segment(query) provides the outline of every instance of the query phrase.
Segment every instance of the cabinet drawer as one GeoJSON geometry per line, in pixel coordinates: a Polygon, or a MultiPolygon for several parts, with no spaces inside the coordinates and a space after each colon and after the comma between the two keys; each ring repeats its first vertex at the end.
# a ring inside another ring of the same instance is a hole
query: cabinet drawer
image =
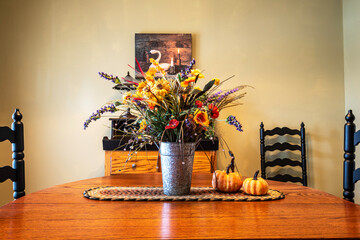
{"type": "MultiPolygon", "coordinates": [[[[108,168],[109,175],[115,174],[128,173],[149,173],[157,171],[158,151],[142,151],[138,153],[128,160],[128,151],[122,152],[124,151],[106,151],[106,158],[109,163],[109,170],[108,168]]],[[[107,168],[105,165],[105,170],[107,168]]]]}
{"type": "MultiPolygon", "coordinates": [[[[158,156],[158,151],[140,151],[130,159],[128,161],[128,151],[105,151],[105,176],[109,176],[114,174],[129,173],[146,173],[157,172],[161,171],[161,160],[158,156]]],[[[193,172],[213,172],[212,166],[216,168],[216,151],[196,151],[194,159],[193,172]]]]}

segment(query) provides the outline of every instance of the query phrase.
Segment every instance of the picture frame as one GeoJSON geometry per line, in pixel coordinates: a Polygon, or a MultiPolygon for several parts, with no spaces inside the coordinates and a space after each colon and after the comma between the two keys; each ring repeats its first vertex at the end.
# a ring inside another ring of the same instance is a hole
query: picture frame
{"type": "MultiPolygon", "coordinates": [[[[135,33],[135,57],[138,61],[141,68],[144,72],[155,66],[149,61],[152,58],[157,61],[161,67],[165,70],[169,77],[176,77],[179,72],[187,67],[192,59],[192,35],[187,33],[179,34],[170,34],[148,33],[135,33]]],[[[136,63],[135,77],[137,79],[143,79],[141,72],[136,63]]],[[[159,72],[154,76],[161,77],[161,75],[159,72]]]]}

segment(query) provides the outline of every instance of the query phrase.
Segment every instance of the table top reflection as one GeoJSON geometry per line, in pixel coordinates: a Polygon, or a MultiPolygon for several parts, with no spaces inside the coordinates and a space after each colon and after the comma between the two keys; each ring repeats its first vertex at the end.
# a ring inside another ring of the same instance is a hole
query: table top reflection
{"type": "MultiPolygon", "coordinates": [[[[269,181],[269,187],[285,193],[285,198],[280,200],[248,202],[204,201],[175,202],[145,201],[103,201],[91,200],[83,197],[83,192],[88,189],[103,186],[161,186],[161,174],[150,174],[133,174],[94,178],[59,185],[29,194],[0,208],[0,235],[6,239],[43,238],[82,239],[100,239],[115,238],[138,239],[299,239],[332,239],[360,239],[360,206],[318,190],[289,183],[269,181]]],[[[193,174],[192,186],[211,186],[211,174],[193,174]]]]}

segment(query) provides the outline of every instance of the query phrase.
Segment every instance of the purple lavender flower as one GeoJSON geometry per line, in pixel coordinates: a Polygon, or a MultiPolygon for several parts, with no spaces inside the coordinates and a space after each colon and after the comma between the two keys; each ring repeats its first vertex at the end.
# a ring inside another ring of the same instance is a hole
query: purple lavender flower
{"type": "Polygon", "coordinates": [[[222,101],[223,99],[229,95],[238,91],[239,91],[239,88],[235,88],[229,91],[224,94],[220,95],[215,101],[214,104],[215,104],[222,101]]]}
{"type": "Polygon", "coordinates": [[[233,115],[229,115],[227,119],[226,120],[227,123],[231,125],[235,126],[238,131],[243,132],[242,126],[233,115]]]}
{"type": "Polygon", "coordinates": [[[213,94],[204,101],[204,105],[208,105],[206,104],[211,101],[217,97],[222,93],[222,90],[218,91],[218,92],[213,94]]]}
{"type": "Polygon", "coordinates": [[[84,123],[84,129],[86,129],[91,122],[94,121],[95,121],[102,117],[100,116],[106,112],[110,112],[112,113],[117,111],[117,110],[114,104],[110,104],[110,105],[105,106],[101,108],[91,115],[84,123]]]}
{"type": "Polygon", "coordinates": [[[113,81],[112,82],[117,84],[121,82],[120,81],[118,77],[118,76],[109,75],[103,72],[99,72],[99,75],[103,78],[107,80],[113,81]]]}
{"type": "Polygon", "coordinates": [[[181,76],[184,80],[186,78],[189,73],[190,73],[192,68],[193,68],[193,66],[195,63],[195,59],[191,59],[193,60],[191,61],[189,66],[187,67],[186,67],[185,71],[183,70],[181,70],[181,76]]]}

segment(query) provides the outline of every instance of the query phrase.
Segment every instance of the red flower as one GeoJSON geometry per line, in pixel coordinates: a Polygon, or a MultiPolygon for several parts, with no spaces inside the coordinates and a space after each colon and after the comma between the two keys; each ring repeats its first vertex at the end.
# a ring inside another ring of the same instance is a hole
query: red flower
{"type": "Polygon", "coordinates": [[[173,129],[177,127],[179,123],[176,119],[171,119],[173,120],[170,120],[168,124],[165,128],[166,129],[173,129]]]}
{"type": "Polygon", "coordinates": [[[204,105],[203,104],[201,101],[197,100],[196,99],[195,103],[198,108],[200,108],[204,105]]]}
{"type": "Polygon", "coordinates": [[[211,118],[212,118],[214,119],[219,117],[219,111],[217,107],[215,105],[211,104],[208,106],[209,111],[210,109],[210,114],[211,118]]]}

